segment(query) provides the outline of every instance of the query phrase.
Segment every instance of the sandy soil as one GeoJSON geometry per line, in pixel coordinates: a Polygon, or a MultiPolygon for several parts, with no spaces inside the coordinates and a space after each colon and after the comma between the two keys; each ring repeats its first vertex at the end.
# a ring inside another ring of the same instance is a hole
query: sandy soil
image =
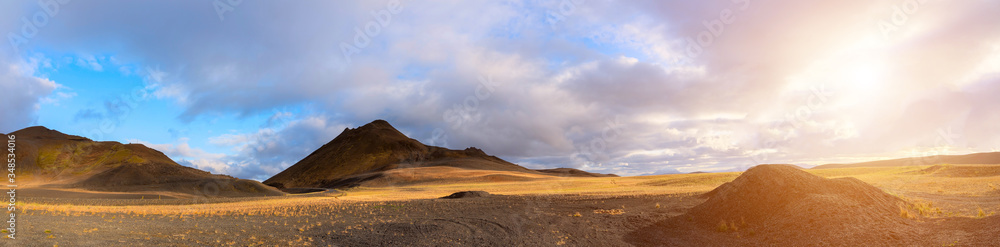
{"type": "MultiPolygon", "coordinates": [[[[694,196],[651,196],[606,198],[590,196],[556,195],[544,197],[493,195],[485,198],[439,199],[374,202],[348,201],[331,198],[278,209],[242,210],[201,214],[196,210],[189,214],[180,213],[158,214],[32,210],[21,216],[17,241],[25,246],[163,246],[231,245],[236,246],[312,245],[319,246],[430,246],[453,245],[490,246],[629,246],[621,236],[647,225],[682,213],[702,201],[694,196]]],[[[271,201],[251,201],[265,204],[271,201]]],[[[269,208],[264,205],[253,208],[269,208]]]]}
{"type": "MultiPolygon", "coordinates": [[[[5,246],[429,246],[471,245],[476,246],[797,246],[999,246],[1000,242],[1000,176],[942,177],[940,172],[919,173],[930,166],[903,168],[859,168],[796,172],[765,172],[741,180],[738,173],[694,174],[615,178],[574,178],[493,183],[411,185],[387,188],[362,188],[272,197],[151,199],[118,198],[22,197],[17,240],[3,239],[5,246]],[[493,195],[481,198],[436,199],[463,190],[484,190],[493,195]],[[716,189],[728,191],[714,199],[703,194],[716,189]],[[726,230],[719,230],[719,218],[728,221],[726,230]]],[[[959,166],[962,175],[970,170],[959,166]]]]}

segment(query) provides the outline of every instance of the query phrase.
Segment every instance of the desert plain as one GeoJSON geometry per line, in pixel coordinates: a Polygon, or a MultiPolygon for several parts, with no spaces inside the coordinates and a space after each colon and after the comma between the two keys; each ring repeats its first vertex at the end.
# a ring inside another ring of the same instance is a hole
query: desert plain
{"type": "MultiPolygon", "coordinates": [[[[893,246],[995,246],[1000,244],[1000,165],[945,165],[803,169],[780,165],[763,165],[744,172],[681,174],[631,177],[542,177],[513,181],[491,181],[490,177],[505,172],[491,171],[461,177],[481,178],[454,182],[407,183],[404,179],[386,184],[273,196],[212,198],[151,192],[98,192],[41,186],[19,188],[17,242],[21,246],[424,246],[703,246],[715,245],[752,246],[839,246],[850,245],[893,246]],[[487,191],[489,196],[448,199],[440,198],[461,191],[487,191]]],[[[470,171],[432,168],[437,175],[470,171]]]]}

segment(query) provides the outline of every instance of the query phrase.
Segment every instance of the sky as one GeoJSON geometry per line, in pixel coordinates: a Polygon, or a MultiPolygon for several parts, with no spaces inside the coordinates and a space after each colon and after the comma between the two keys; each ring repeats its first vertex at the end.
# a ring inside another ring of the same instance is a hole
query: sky
{"type": "Polygon", "coordinates": [[[0,133],[37,125],[96,140],[146,144],[186,166],[261,181],[287,168],[347,129],[384,118],[405,134],[426,144],[458,149],[473,147],[529,168],[572,167],[594,172],[634,175],[742,170],[757,164],[786,163],[806,166],[877,159],[998,151],[1000,147],[1000,44],[1000,1],[885,0],[804,1],[792,0],[632,1],[572,0],[533,1],[261,1],[254,0],[102,1],[0,1],[0,91],[0,133]]]}

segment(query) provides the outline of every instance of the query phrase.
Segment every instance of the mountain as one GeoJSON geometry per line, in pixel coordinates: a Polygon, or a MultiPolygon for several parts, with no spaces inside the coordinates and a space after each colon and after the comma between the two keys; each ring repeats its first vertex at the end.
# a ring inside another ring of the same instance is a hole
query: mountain
{"type": "Polygon", "coordinates": [[[487,154],[474,146],[463,150],[453,150],[440,147],[425,145],[404,135],[384,120],[376,120],[355,129],[348,128],[335,138],[289,168],[264,181],[265,184],[280,188],[332,188],[357,186],[368,181],[376,181],[381,185],[386,185],[426,181],[467,180],[471,176],[480,176],[491,181],[533,179],[541,177],[548,177],[552,174],[571,176],[592,176],[593,174],[582,172],[542,172],[528,169],[487,154]]]}
{"type": "Polygon", "coordinates": [[[848,164],[827,164],[814,167],[813,169],[846,168],[853,167],[883,167],[906,166],[920,166],[944,164],[1000,164],[1000,152],[991,152],[989,153],[976,153],[964,155],[942,155],[885,160],[848,164]]]}
{"type": "Polygon", "coordinates": [[[83,137],[66,134],[40,126],[19,130],[9,134],[16,136],[17,178],[19,184],[49,188],[68,188],[110,192],[123,192],[152,191],[191,196],[247,196],[280,195],[284,193],[255,181],[239,179],[223,175],[218,175],[178,164],[162,153],[141,144],[123,144],[116,142],[97,142],[83,137]]]}

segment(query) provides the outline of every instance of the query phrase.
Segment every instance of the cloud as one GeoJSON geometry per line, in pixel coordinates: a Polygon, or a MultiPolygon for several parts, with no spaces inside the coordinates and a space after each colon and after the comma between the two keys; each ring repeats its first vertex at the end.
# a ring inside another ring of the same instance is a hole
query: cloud
{"type": "Polygon", "coordinates": [[[145,143],[141,141],[136,141],[149,147],[163,152],[165,155],[173,157],[189,158],[202,159],[217,159],[225,156],[221,154],[210,153],[197,148],[193,148],[188,144],[189,138],[179,138],[175,144],[155,144],[145,143]]]}
{"type": "MultiPolygon", "coordinates": [[[[780,1],[641,1],[637,2],[585,1],[557,22],[549,14],[559,9],[559,2],[454,1],[442,5],[403,1],[401,10],[373,36],[361,30],[378,19],[371,13],[386,10],[386,2],[243,2],[220,19],[208,1],[107,1],[66,5],[27,47],[77,54],[114,54],[112,58],[82,56],[74,61],[98,71],[107,65],[137,64],[154,68],[145,72],[158,86],[154,95],[184,107],[178,118],[187,124],[210,114],[269,115],[259,131],[219,135],[209,143],[231,149],[224,156],[182,152],[180,143],[170,146],[190,164],[221,170],[241,177],[260,178],[286,167],[337,135],[345,127],[354,127],[382,117],[413,138],[458,149],[473,146],[508,159],[542,167],[566,166],[626,174],[731,170],[759,163],[799,163],[894,154],[916,147],[940,146],[938,130],[951,129],[963,134],[951,144],[969,150],[988,150],[1000,145],[995,129],[1000,117],[995,109],[1000,38],[996,2],[924,3],[901,24],[893,7],[904,3],[853,0],[832,2],[780,1]],[[368,40],[347,62],[340,46],[360,40],[368,40]],[[283,110],[293,106],[310,109],[303,115],[283,110]]],[[[32,107],[55,90],[54,82],[34,77],[31,67],[4,66],[0,88],[32,92],[10,102],[19,126],[31,121],[32,107]]],[[[78,112],[77,119],[99,117],[107,111],[89,110],[78,112]]],[[[3,18],[0,27],[16,30],[17,20],[3,18]]],[[[2,8],[14,17],[25,16],[24,8],[2,8]]]]}
{"type": "MultiPolygon", "coordinates": [[[[40,64],[39,59],[32,59],[26,62],[21,61],[0,59],[0,90],[4,95],[0,96],[0,114],[5,120],[0,122],[0,130],[14,131],[34,124],[37,112],[41,103],[50,102],[54,103],[56,99],[46,98],[60,85],[46,78],[34,76],[40,64]]],[[[0,58],[5,57],[0,52],[0,58]]]]}
{"type": "Polygon", "coordinates": [[[70,99],[78,95],[74,92],[55,92],[54,94],[40,99],[40,102],[44,104],[50,104],[54,105],[59,106],[60,102],[66,100],[70,99]]]}
{"type": "Polygon", "coordinates": [[[80,67],[87,68],[98,72],[103,71],[103,67],[100,63],[97,58],[92,55],[82,55],[84,56],[77,57],[76,60],[76,65],[80,67]]]}
{"type": "Polygon", "coordinates": [[[193,148],[188,143],[190,139],[182,137],[172,144],[145,144],[150,147],[159,150],[175,160],[180,164],[210,171],[247,179],[265,180],[297,162],[320,146],[328,142],[341,133],[348,126],[331,122],[328,117],[320,115],[313,115],[298,117],[281,112],[275,114],[285,116],[288,120],[271,127],[266,127],[251,133],[225,134],[209,138],[209,144],[229,149],[232,153],[216,153],[208,152],[200,148],[193,148]]]}
{"type": "Polygon", "coordinates": [[[232,148],[235,154],[227,157],[228,163],[235,164],[234,171],[229,174],[238,177],[263,180],[290,166],[341,133],[348,126],[332,122],[328,117],[320,115],[312,115],[294,119],[274,128],[265,128],[253,133],[246,133],[235,135],[223,135],[211,138],[210,142],[215,145],[232,148]]]}

